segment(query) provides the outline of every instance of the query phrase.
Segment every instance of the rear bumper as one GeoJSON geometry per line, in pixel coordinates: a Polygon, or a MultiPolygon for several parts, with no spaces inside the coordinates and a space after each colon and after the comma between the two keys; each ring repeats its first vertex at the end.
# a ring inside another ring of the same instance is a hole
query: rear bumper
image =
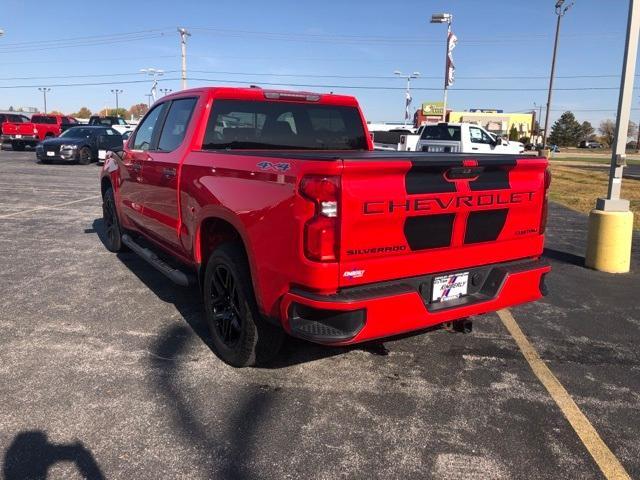
{"type": "Polygon", "coordinates": [[[12,135],[4,134],[0,136],[0,142],[7,142],[18,141],[26,143],[31,143],[35,144],[40,142],[37,136],[25,135],[17,136],[19,135],[12,135]]]}
{"type": "Polygon", "coordinates": [[[281,307],[284,329],[292,335],[322,344],[343,345],[357,343],[393,336],[427,328],[449,321],[469,316],[491,312],[514,305],[536,300],[545,295],[544,277],[551,269],[549,264],[542,260],[532,260],[507,263],[463,270],[470,272],[469,296],[441,303],[430,303],[432,281],[435,276],[452,272],[446,272],[401,280],[345,289],[334,295],[321,295],[295,290],[286,294],[281,307]],[[476,281],[471,285],[474,276],[476,281]]]}

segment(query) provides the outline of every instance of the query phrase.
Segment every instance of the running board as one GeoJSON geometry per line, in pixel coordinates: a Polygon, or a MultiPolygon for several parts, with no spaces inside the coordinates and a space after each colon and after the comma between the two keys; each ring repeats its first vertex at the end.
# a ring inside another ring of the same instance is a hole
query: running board
{"type": "Polygon", "coordinates": [[[187,287],[194,283],[194,278],[191,276],[171,266],[158,257],[154,252],[147,248],[143,247],[135,242],[128,234],[122,234],[122,242],[134,252],[153,267],[168,278],[174,283],[180,286],[187,287]]]}

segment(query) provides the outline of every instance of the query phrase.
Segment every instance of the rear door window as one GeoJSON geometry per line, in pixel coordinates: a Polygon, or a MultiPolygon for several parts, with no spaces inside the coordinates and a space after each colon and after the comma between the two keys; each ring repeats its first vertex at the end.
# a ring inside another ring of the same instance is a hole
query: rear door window
{"type": "Polygon", "coordinates": [[[163,151],[174,151],[182,142],[196,103],[197,98],[185,98],[172,101],[167,114],[159,141],[158,146],[158,150],[163,151]]]}
{"type": "Polygon", "coordinates": [[[206,150],[227,149],[297,149],[320,150],[366,150],[367,144],[361,117],[357,108],[346,106],[322,105],[310,103],[276,102],[264,102],[220,99],[215,101],[210,116],[202,148],[206,150]]]}
{"type": "Polygon", "coordinates": [[[31,119],[32,123],[47,124],[57,124],[56,117],[55,117],[39,115],[33,115],[31,119]]]}
{"type": "Polygon", "coordinates": [[[133,140],[133,150],[148,150],[150,149],[158,121],[161,116],[161,114],[164,109],[166,104],[162,104],[158,105],[151,110],[140,125],[133,140]]]}

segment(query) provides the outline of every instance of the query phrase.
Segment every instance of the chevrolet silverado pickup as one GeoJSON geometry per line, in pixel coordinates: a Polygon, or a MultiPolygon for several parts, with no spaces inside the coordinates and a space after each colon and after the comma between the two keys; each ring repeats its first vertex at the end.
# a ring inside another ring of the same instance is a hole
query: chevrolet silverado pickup
{"type": "Polygon", "coordinates": [[[286,334],[327,345],[343,345],[384,339],[539,299],[545,292],[544,280],[551,267],[542,259],[549,179],[546,159],[494,154],[438,154],[423,152],[375,152],[356,98],[341,95],[242,88],[210,88],[190,89],[165,96],[152,107],[121,150],[108,155],[100,175],[106,248],[114,252],[131,249],[178,285],[200,287],[214,350],[223,361],[238,367],[260,364],[274,358],[286,334]]]}

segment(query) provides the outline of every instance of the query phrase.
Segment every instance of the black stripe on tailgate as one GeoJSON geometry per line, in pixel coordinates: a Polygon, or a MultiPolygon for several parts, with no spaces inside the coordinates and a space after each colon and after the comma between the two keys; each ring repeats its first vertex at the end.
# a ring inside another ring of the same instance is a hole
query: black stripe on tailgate
{"type": "Polygon", "coordinates": [[[510,172],[516,165],[516,159],[506,159],[501,165],[490,165],[485,167],[480,175],[474,180],[469,183],[470,188],[472,191],[495,190],[501,190],[510,188],[509,176],[510,172]]]}
{"type": "Polygon", "coordinates": [[[431,166],[417,165],[414,164],[405,176],[405,183],[406,193],[410,195],[415,194],[440,193],[456,192],[455,184],[446,180],[443,173],[452,166],[446,167],[435,165],[431,166]]]}
{"type": "Polygon", "coordinates": [[[450,245],[452,236],[455,214],[439,214],[437,215],[431,215],[410,217],[406,218],[404,226],[404,234],[411,250],[421,250],[425,249],[445,247],[450,245]]]}
{"type": "Polygon", "coordinates": [[[468,217],[464,243],[468,244],[492,241],[496,240],[500,234],[505,224],[509,209],[498,209],[492,210],[471,212],[468,217]]]}

